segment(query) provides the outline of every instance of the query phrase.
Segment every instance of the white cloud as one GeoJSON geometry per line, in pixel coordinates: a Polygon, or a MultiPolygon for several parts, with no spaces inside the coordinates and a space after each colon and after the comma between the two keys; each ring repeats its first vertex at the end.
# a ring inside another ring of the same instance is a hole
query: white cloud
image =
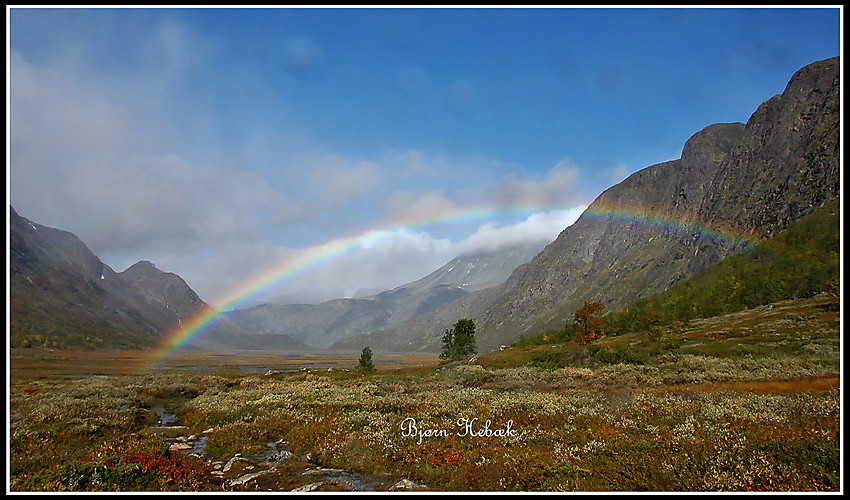
{"type": "Polygon", "coordinates": [[[262,241],[260,234],[262,224],[255,213],[263,207],[284,204],[284,197],[270,188],[262,177],[247,169],[195,165],[156,144],[157,124],[144,121],[146,114],[117,99],[93,76],[63,68],[34,65],[13,51],[10,63],[11,80],[10,99],[10,201],[22,215],[42,223],[74,232],[101,258],[119,270],[142,258],[168,260],[169,253],[180,254],[190,263],[200,248],[214,248],[218,251],[233,241],[262,241]]]}
{"type": "Polygon", "coordinates": [[[492,197],[494,203],[500,206],[527,207],[536,207],[549,209],[573,205],[584,199],[580,182],[581,171],[577,166],[573,165],[567,160],[563,160],[547,171],[542,180],[538,181],[527,179],[517,178],[514,174],[510,174],[503,178],[492,197]]]}
{"type": "Polygon", "coordinates": [[[485,250],[492,250],[528,242],[552,242],[567,227],[576,221],[582,212],[586,209],[586,205],[580,205],[567,209],[533,213],[521,222],[503,225],[492,222],[482,226],[474,233],[464,240],[458,243],[455,250],[458,255],[485,250]]]}

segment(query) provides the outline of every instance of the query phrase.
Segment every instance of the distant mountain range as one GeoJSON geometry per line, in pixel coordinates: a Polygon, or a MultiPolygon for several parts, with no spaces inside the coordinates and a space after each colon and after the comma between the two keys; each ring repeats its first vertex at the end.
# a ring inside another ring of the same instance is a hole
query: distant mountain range
{"type": "Polygon", "coordinates": [[[840,126],[840,61],[838,57],[807,65],[792,76],[783,93],[768,100],[755,111],[746,124],[734,123],[710,125],[687,140],[680,159],[646,167],[601,194],[573,225],[569,227],[531,261],[517,269],[504,284],[474,292],[428,313],[387,329],[346,339],[335,347],[369,345],[373,351],[439,351],[441,334],[460,318],[472,318],[477,325],[476,338],[480,351],[491,350],[520,336],[562,326],[585,301],[601,301],[610,310],[666,289],[707,266],[746,248],[750,243],[768,238],[839,196],[840,178],[839,146],[840,126]]]}
{"type": "MultiPolygon", "coordinates": [[[[441,305],[467,295],[471,292],[503,282],[517,266],[529,260],[542,249],[543,243],[530,243],[495,250],[459,256],[432,273],[416,281],[369,297],[334,300],[317,304],[265,304],[229,313],[230,320],[247,331],[270,334],[284,333],[304,342],[324,348],[353,335],[390,327],[434,310],[441,305]]],[[[342,346],[342,350],[361,349],[364,346],[342,346]]]]}

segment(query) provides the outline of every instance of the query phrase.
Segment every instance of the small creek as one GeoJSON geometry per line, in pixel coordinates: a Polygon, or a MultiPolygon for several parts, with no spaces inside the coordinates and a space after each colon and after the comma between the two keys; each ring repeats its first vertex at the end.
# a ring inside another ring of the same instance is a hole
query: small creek
{"type": "MultiPolygon", "coordinates": [[[[211,460],[206,453],[207,435],[196,436],[186,427],[179,425],[179,417],[167,411],[164,406],[154,406],[150,408],[158,415],[158,422],[150,427],[152,432],[163,437],[172,449],[188,454],[195,454],[202,458],[215,475],[225,480],[224,473],[230,469],[230,464],[237,460],[242,460],[251,464],[236,474],[225,482],[225,487],[229,483],[231,487],[243,484],[260,477],[263,473],[272,473],[282,461],[299,460],[286,451],[276,450],[278,443],[267,443],[269,451],[251,459],[237,454],[226,466],[224,462],[211,460]],[[264,471],[260,470],[267,465],[272,467],[264,471]]],[[[386,490],[388,477],[380,478],[372,475],[356,473],[342,469],[334,469],[317,467],[305,461],[304,465],[306,469],[299,475],[312,478],[314,482],[301,487],[300,491],[310,491],[325,484],[335,484],[351,491],[376,491],[380,489],[386,490]]]]}
{"type": "Polygon", "coordinates": [[[169,430],[174,432],[163,434],[167,442],[173,446],[177,444],[178,446],[174,448],[189,454],[195,454],[205,459],[207,458],[206,448],[207,440],[207,435],[202,435],[199,437],[191,434],[187,435],[189,429],[179,426],[179,416],[169,413],[161,406],[155,406],[151,408],[156,412],[159,421],[151,428],[162,431],[169,430]]]}

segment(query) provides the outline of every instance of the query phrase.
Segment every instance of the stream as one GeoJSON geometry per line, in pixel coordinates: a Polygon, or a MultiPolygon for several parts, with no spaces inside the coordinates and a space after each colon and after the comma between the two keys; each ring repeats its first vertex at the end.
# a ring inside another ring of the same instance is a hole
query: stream
{"type": "Polygon", "coordinates": [[[159,421],[149,428],[150,432],[163,438],[171,450],[200,457],[204,462],[215,482],[220,483],[223,489],[230,491],[252,489],[258,490],[303,492],[308,491],[375,491],[420,490],[426,487],[404,479],[392,481],[390,475],[378,476],[357,473],[341,469],[319,467],[309,462],[309,457],[295,457],[291,452],[278,448],[287,442],[267,443],[268,451],[250,458],[238,453],[228,460],[218,461],[210,459],[206,453],[207,435],[203,433],[199,436],[193,435],[188,427],[179,425],[179,416],[167,412],[164,406],[152,406],[152,410],[156,412],[159,421]]]}

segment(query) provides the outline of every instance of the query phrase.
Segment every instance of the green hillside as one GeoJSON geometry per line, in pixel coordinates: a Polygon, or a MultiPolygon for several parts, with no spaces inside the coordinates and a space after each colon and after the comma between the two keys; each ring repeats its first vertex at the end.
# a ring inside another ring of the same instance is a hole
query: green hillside
{"type": "MultiPolygon", "coordinates": [[[[640,300],[626,308],[608,312],[604,317],[606,336],[644,331],[659,332],[663,330],[680,329],[692,319],[713,317],[785,300],[810,297],[825,292],[837,296],[839,290],[840,268],[840,198],[835,198],[817,211],[802,219],[774,237],[744,252],[725,259],[702,270],[692,277],[662,292],[640,300]]],[[[567,324],[562,330],[543,332],[518,340],[514,345],[531,345],[572,340],[571,326],[567,324]]]]}
{"type": "Polygon", "coordinates": [[[838,293],[840,272],[840,199],[836,198],[814,213],[804,218],[776,236],[743,253],[728,258],[704,269],[691,278],[663,292],[638,301],[626,309],[613,312],[605,318],[610,330],[618,334],[645,329],[650,318],[648,314],[655,313],[658,322],[662,325],[721,315],[784,300],[811,297],[822,292],[838,293]]]}

